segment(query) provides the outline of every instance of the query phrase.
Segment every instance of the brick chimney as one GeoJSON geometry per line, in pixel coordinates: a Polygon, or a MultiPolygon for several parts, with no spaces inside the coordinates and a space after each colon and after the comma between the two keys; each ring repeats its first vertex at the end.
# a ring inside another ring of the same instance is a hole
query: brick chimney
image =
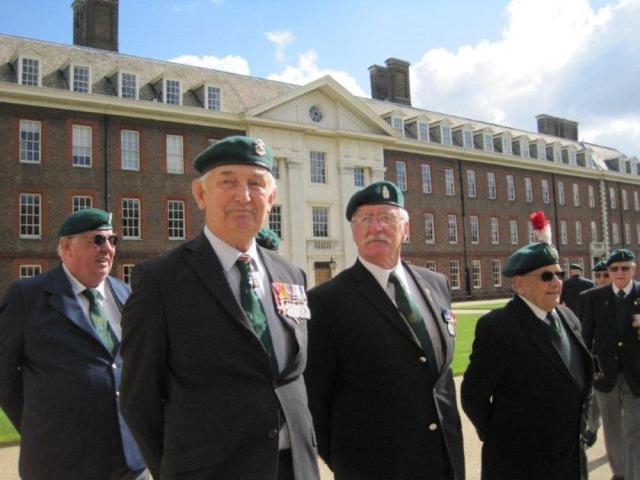
{"type": "Polygon", "coordinates": [[[73,24],[73,41],[74,45],[83,46],[118,52],[118,14],[119,4],[118,0],[75,0],[72,5],[74,15],[73,24]]]}
{"type": "Polygon", "coordinates": [[[369,67],[371,86],[372,98],[411,106],[411,100],[409,71],[410,63],[396,58],[390,58],[385,61],[386,67],[375,65],[369,67]]]}
{"type": "Polygon", "coordinates": [[[536,115],[537,124],[539,133],[551,135],[571,140],[578,141],[578,122],[573,121],[552,116],[546,114],[536,115]]]}

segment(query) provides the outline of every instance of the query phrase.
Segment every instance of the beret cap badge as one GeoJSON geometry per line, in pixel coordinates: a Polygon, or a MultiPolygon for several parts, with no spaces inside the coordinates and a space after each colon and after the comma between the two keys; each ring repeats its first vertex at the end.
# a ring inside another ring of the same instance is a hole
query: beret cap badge
{"type": "Polygon", "coordinates": [[[253,153],[258,156],[263,156],[266,154],[266,150],[264,141],[261,139],[256,139],[254,143],[253,144],[253,153]]]}

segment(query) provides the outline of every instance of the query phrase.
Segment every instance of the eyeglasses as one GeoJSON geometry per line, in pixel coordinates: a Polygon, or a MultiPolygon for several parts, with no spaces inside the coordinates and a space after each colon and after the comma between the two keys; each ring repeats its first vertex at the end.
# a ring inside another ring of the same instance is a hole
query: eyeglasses
{"type": "Polygon", "coordinates": [[[610,272],[614,272],[614,273],[620,270],[623,272],[629,272],[631,268],[631,266],[627,265],[624,265],[620,266],[609,266],[608,269],[610,272]]]}
{"type": "Polygon", "coordinates": [[[113,247],[117,246],[118,240],[117,235],[104,236],[97,234],[93,237],[79,236],[79,235],[68,237],[71,238],[81,238],[90,242],[99,247],[103,245],[107,242],[113,247]]]}
{"type": "Polygon", "coordinates": [[[368,226],[372,224],[375,218],[379,224],[384,225],[394,225],[398,223],[400,219],[398,215],[391,213],[386,212],[384,213],[380,213],[376,215],[370,214],[360,215],[356,215],[352,217],[351,221],[354,225],[361,226],[368,226]]]}
{"type": "Polygon", "coordinates": [[[546,271],[539,274],[528,274],[524,276],[534,276],[538,277],[544,282],[548,282],[552,281],[555,277],[559,279],[559,280],[563,280],[567,274],[563,271],[558,271],[554,272],[548,271],[546,271]]]}
{"type": "Polygon", "coordinates": [[[598,278],[602,277],[603,278],[608,278],[609,276],[610,275],[606,272],[595,272],[595,277],[598,278]]]}

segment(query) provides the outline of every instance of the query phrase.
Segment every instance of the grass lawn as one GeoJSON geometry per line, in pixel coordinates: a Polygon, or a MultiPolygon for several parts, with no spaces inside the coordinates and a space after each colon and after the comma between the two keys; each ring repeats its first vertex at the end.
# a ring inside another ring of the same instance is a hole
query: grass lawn
{"type": "Polygon", "coordinates": [[[482,314],[468,314],[460,313],[456,315],[456,342],[453,362],[452,367],[454,376],[462,374],[466,369],[469,362],[469,357],[474,337],[476,323],[482,314]]]}
{"type": "Polygon", "coordinates": [[[19,439],[19,436],[15,429],[2,410],[0,408],[0,447],[9,444],[17,443],[19,439]]]}
{"type": "Polygon", "coordinates": [[[503,307],[511,298],[506,298],[504,299],[490,300],[484,301],[462,302],[456,302],[452,304],[452,308],[457,311],[462,310],[490,310],[503,307]]]}

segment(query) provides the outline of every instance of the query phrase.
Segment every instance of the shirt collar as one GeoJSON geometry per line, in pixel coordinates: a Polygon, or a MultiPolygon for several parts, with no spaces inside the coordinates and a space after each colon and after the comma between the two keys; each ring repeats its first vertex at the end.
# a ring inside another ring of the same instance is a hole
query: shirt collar
{"type": "MultiPolygon", "coordinates": [[[[88,288],[79,281],[68,269],[63,262],[62,266],[65,273],[71,285],[74,295],[79,295],[88,288]]],[[[105,286],[105,281],[102,281],[99,285],[94,288],[97,290],[101,299],[106,299],[105,286]]]]}
{"type": "Polygon", "coordinates": [[[258,256],[258,252],[255,240],[254,238],[251,244],[247,251],[243,252],[228,244],[211,232],[205,224],[204,229],[204,234],[208,240],[221,263],[226,275],[233,268],[237,260],[243,254],[249,255],[252,259],[255,267],[260,265],[258,256]]]}
{"type": "Polygon", "coordinates": [[[611,283],[613,290],[613,291],[616,296],[621,289],[625,292],[625,296],[629,295],[633,287],[633,280],[630,280],[628,284],[622,289],[618,288],[614,283],[611,283]]]}
{"type": "Polygon", "coordinates": [[[374,277],[384,290],[386,289],[388,284],[390,273],[395,272],[401,279],[405,285],[407,284],[406,280],[406,276],[402,267],[400,259],[395,267],[391,269],[385,269],[374,264],[364,259],[360,256],[357,257],[362,264],[374,277]]]}
{"type": "Polygon", "coordinates": [[[518,295],[529,307],[531,309],[535,316],[544,321],[548,321],[546,317],[548,312],[540,308],[524,297],[520,295],[518,295]]]}

